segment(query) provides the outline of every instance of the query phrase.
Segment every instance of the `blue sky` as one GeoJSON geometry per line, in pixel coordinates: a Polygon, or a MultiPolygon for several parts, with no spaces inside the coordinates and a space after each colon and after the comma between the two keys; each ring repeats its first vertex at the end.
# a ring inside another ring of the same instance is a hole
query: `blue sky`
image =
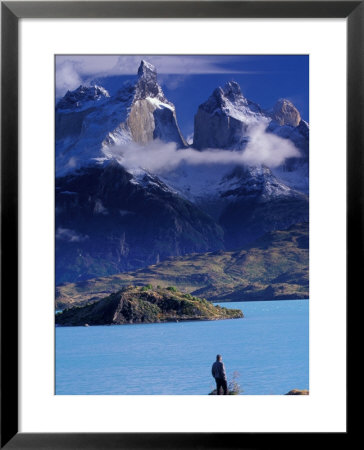
{"type": "Polygon", "coordinates": [[[62,97],[69,90],[75,89],[81,84],[98,82],[113,94],[125,80],[134,78],[141,60],[145,59],[156,66],[159,80],[167,98],[175,104],[179,124],[185,138],[193,133],[193,122],[198,106],[207,99],[215,88],[231,80],[238,82],[245,97],[259,104],[266,109],[270,109],[279,98],[286,98],[293,102],[305,120],[309,122],[309,55],[172,55],[168,56],[156,55],[58,55],[56,59],[56,98],[62,97]]]}

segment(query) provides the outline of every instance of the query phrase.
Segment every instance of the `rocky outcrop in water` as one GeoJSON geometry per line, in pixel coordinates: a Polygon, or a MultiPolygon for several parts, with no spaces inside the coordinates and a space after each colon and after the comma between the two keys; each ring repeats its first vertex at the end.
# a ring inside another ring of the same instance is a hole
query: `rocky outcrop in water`
{"type": "Polygon", "coordinates": [[[309,395],[309,391],[307,390],[302,390],[294,389],[290,391],[285,395],[309,395]]]}
{"type": "Polygon", "coordinates": [[[212,302],[233,301],[247,301],[297,299],[307,299],[309,295],[308,265],[309,261],[309,247],[308,224],[305,223],[284,231],[277,231],[268,233],[254,243],[241,250],[232,252],[217,251],[212,253],[188,255],[180,258],[170,259],[155,265],[134,272],[122,273],[107,277],[101,277],[81,282],[64,284],[56,288],[56,309],[65,309],[75,305],[82,306],[93,301],[100,300],[130,284],[142,286],[148,284],[166,286],[173,285],[193,295],[205,298],[212,302]]]}
{"type": "Polygon", "coordinates": [[[178,291],[174,287],[153,289],[151,285],[142,287],[128,287],[97,302],[83,307],[74,307],[56,315],[56,324],[64,326],[107,325],[114,325],[162,322],[188,320],[213,320],[239,318],[243,317],[241,310],[235,310],[213,305],[207,301],[178,291]]]}

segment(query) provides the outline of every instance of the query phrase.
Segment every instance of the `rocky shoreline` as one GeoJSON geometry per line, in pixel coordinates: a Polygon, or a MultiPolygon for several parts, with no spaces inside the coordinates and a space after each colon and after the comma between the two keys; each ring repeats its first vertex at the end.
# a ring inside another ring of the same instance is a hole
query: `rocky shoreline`
{"type": "Polygon", "coordinates": [[[309,395],[309,391],[308,390],[304,390],[294,389],[290,391],[286,394],[284,395],[309,395]]]}

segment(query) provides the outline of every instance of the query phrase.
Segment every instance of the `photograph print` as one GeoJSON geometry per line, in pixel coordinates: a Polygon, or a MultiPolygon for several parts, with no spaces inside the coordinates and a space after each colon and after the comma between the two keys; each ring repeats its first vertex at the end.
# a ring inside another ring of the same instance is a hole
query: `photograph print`
{"type": "Polygon", "coordinates": [[[55,55],[55,394],[63,395],[309,395],[309,55],[55,55]]]}

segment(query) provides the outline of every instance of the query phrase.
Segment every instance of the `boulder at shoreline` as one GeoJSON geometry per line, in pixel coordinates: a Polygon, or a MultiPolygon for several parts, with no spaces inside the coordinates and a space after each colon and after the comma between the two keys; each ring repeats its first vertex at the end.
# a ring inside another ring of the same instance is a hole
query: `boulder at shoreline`
{"type": "Polygon", "coordinates": [[[309,395],[309,391],[307,390],[302,390],[294,389],[290,391],[286,394],[284,395],[309,395]]]}

